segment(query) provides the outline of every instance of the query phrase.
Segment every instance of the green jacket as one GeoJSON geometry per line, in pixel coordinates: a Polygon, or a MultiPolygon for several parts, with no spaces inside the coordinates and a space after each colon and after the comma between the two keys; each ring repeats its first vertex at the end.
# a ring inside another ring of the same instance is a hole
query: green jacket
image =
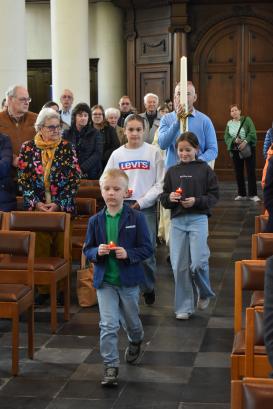
{"type": "MultiPolygon", "coordinates": [[[[257,139],[256,130],[253,122],[250,117],[241,117],[240,119],[240,123],[242,123],[243,119],[246,118],[243,127],[245,131],[246,137],[246,141],[252,146],[256,146],[257,139]]],[[[225,130],[224,139],[227,146],[228,151],[231,151],[233,148],[234,139],[229,133],[229,129],[228,122],[225,130]]]]}

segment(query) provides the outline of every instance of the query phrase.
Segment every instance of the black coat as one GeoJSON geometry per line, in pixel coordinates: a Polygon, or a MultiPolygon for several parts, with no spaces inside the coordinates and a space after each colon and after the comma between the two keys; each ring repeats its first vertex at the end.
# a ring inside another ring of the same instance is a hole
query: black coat
{"type": "Polygon", "coordinates": [[[90,125],[86,126],[79,132],[73,124],[69,129],[64,131],[63,135],[63,139],[67,140],[73,144],[76,150],[80,167],[84,177],[90,179],[98,179],[101,173],[102,167],[102,160],[103,142],[100,133],[94,128],[90,125]]]}
{"type": "Polygon", "coordinates": [[[100,131],[101,136],[103,141],[103,149],[102,162],[103,170],[106,165],[113,151],[120,147],[120,142],[117,135],[116,130],[111,126],[105,125],[100,131]]]}
{"type": "Polygon", "coordinates": [[[7,135],[0,134],[0,210],[8,212],[16,209],[16,194],[15,185],[12,176],[12,162],[13,158],[11,141],[7,135]]]}

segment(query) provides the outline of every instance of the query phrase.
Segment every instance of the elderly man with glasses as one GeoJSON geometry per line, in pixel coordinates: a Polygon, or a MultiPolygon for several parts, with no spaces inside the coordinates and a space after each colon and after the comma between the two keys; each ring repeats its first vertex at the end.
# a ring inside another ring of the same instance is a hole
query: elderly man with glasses
{"type": "Polygon", "coordinates": [[[60,98],[60,103],[61,101],[62,108],[59,112],[61,116],[62,121],[71,126],[72,112],[72,106],[74,98],[72,91],[71,91],[68,89],[64,89],[64,90],[60,98]]]}
{"type": "Polygon", "coordinates": [[[16,168],[18,161],[18,156],[22,143],[33,138],[35,134],[35,130],[34,125],[38,114],[29,111],[29,105],[31,101],[28,91],[26,88],[20,85],[14,85],[9,87],[6,93],[7,110],[0,112],[0,133],[6,134],[10,137],[13,153],[13,164],[16,168]]]}

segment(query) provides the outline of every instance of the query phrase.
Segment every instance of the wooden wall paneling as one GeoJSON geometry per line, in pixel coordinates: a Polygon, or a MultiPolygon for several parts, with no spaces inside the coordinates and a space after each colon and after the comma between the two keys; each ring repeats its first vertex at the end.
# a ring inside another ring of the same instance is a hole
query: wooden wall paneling
{"type": "Polygon", "coordinates": [[[137,66],[136,71],[136,99],[138,112],[143,112],[144,110],[143,98],[146,93],[150,92],[154,93],[159,96],[160,103],[169,97],[170,81],[170,68],[169,64],[160,65],[155,65],[137,66]]]}
{"type": "Polygon", "coordinates": [[[39,112],[44,104],[46,102],[51,99],[51,60],[27,60],[27,66],[28,88],[29,94],[32,99],[29,109],[34,112],[39,112]]]}

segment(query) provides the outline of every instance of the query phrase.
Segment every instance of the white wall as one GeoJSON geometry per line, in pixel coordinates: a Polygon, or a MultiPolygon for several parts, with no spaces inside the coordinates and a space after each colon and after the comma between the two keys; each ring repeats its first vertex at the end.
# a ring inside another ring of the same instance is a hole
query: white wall
{"type": "Polygon", "coordinates": [[[50,9],[49,4],[34,4],[26,3],[26,25],[27,47],[27,59],[51,59],[51,45],[50,22],[50,9]]]}

